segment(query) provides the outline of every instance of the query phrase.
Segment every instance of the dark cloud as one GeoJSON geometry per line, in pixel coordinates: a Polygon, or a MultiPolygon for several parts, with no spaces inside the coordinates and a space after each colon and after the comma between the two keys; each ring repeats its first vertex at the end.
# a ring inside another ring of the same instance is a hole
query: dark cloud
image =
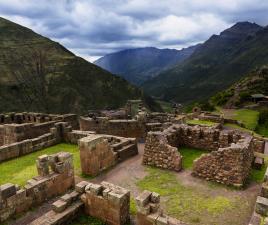
{"type": "Polygon", "coordinates": [[[33,0],[10,0],[8,1],[0,1],[0,16],[4,17],[18,23],[28,27],[41,34],[59,42],[77,54],[89,59],[95,58],[108,53],[128,48],[151,46],[166,48],[180,48],[203,41],[210,37],[212,34],[216,34],[239,21],[246,21],[255,22],[261,25],[267,25],[268,17],[268,1],[258,0],[172,0],[86,0],[41,0],[37,1],[33,0]]]}

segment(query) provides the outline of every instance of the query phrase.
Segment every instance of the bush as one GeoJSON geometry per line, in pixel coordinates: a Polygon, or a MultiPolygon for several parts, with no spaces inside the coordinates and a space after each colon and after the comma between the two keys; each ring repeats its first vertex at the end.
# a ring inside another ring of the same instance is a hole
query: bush
{"type": "Polygon", "coordinates": [[[259,118],[259,122],[258,120],[259,125],[267,125],[268,127],[268,109],[263,109],[260,111],[259,118]]]}
{"type": "Polygon", "coordinates": [[[225,90],[227,91],[220,92],[215,95],[212,97],[211,98],[212,103],[217,106],[221,106],[225,104],[233,94],[232,90],[225,90]]]}

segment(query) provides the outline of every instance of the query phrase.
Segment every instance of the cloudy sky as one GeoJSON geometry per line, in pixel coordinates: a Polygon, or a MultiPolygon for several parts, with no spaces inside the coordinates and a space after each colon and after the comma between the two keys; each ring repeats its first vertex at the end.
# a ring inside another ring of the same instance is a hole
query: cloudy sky
{"type": "Polygon", "coordinates": [[[41,34],[59,42],[75,53],[91,61],[106,54],[128,48],[151,46],[162,48],[173,48],[180,49],[184,47],[204,41],[213,34],[217,34],[235,23],[239,21],[246,21],[255,22],[261,25],[268,25],[268,0],[0,0],[0,16],[4,17],[18,23],[28,27],[41,34]]]}

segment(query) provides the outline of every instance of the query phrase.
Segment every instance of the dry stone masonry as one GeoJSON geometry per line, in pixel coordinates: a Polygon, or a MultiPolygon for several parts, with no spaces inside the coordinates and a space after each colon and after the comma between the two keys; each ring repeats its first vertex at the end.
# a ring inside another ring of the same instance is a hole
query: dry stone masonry
{"type": "Polygon", "coordinates": [[[212,152],[202,156],[194,162],[193,171],[193,175],[201,177],[207,180],[211,180],[229,185],[240,186],[244,185],[251,169],[251,164],[254,158],[254,147],[258,151],[263,151],[263,142],[255,138],[242,136],[242,135],[232,130],[227,131],[216,129],[212,127],[192,126],[181,124],[175,124],[161,132],[149,132],[146,141],[143,159],[143,163],[147,165],[178,171],[183,168],[181,167],[183,158],[179,152],[179,147],[184,146],[207,150],[212,152]]]}
{"type": "Polygon", "coordinates": [[[0,223],[15,215],[19,213],[24,212],[30,209],[31,207],[39,205],[43,203],[49,199],[64,193],[69,189],[74,187],[74,177],[73,158],[71,154],[65,152],[61,152],[54,155],[45,155],[38,157],[36,162],[37,166],[38,176],[28,180],[26,185],[22,188],[16,185],[8,183],[0,186],[0,223]]]}
{"type": "Polygon", "coordinates": [[[80,156],[82,172],[88,175],[95,176],[114,165],[134,155],[138,154],[137,143],[135,138],[128,138],[106,135],[96,135],[92,134],[79,140],[79,144],[80,156]]]}

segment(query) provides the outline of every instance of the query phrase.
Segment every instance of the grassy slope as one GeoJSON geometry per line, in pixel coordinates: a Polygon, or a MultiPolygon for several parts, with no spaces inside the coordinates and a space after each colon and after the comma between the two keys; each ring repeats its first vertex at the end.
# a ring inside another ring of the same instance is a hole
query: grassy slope
{"type": "Polygon", "coordinates": [[[245,128],[252,130],[255,130],[258,124],[258,122],[259,112],[254,110],[244,109],[238,109],[240,110],[236,110],[234,117],[234,119],[235,119],[242,122],[245,126],[245,128]]]}
{"type": "Polygon", "coordinates": [[[72,153],[74,158],[74,165],[76,174],[80,175],[81,174],[80,163],[80,157],[78,147],[77,145],[65,144],[60,144],[53,146],[33,153],[17,158],[4,162],[0,164],[0,184],[8,183],[8,182],[16,184],[23,185],[25,184],[27,180],[37,175],[37,173],[35,161],[38,156],[45,154],[53,154],[62,151],[64,151],[72,153]]]}
{"type": "MultiPolygon", "coordinates": [[[[26,91],[22,89],[22,85],[18,85],[13,73],[29,70],[32,72],[24,72],[23,75],[32,74],[34,66],[33,58],[35,53],[41,51],[46,53],[46,68],[48,71],[46,78],[47,84],[46,88],[48,93],[47,100],[49,107],[49,112],[55,113],[74,112],[82,113],[94,108],[114,108],[124,105],[127,99],[134,99],[139,98],[143,95],[141,91],[128,83],[123,79],[113,75],[79,57],[77,57],[58,43],[54,42],[49,39],[35,33],[29,29],[4,19],[0,18],[0,80],[0,111],[44,111],[44,107],[38,104],[38,99],[34,98],[32,105],[26,106],[22,99],[26,92],[33,96],[35,92],[33,87],[28,88],[26,91]],[[19,66],[23,63],[23,67],[19,66]]],[[[23,78],[27,81],[27,76],[23,78]]]]}

